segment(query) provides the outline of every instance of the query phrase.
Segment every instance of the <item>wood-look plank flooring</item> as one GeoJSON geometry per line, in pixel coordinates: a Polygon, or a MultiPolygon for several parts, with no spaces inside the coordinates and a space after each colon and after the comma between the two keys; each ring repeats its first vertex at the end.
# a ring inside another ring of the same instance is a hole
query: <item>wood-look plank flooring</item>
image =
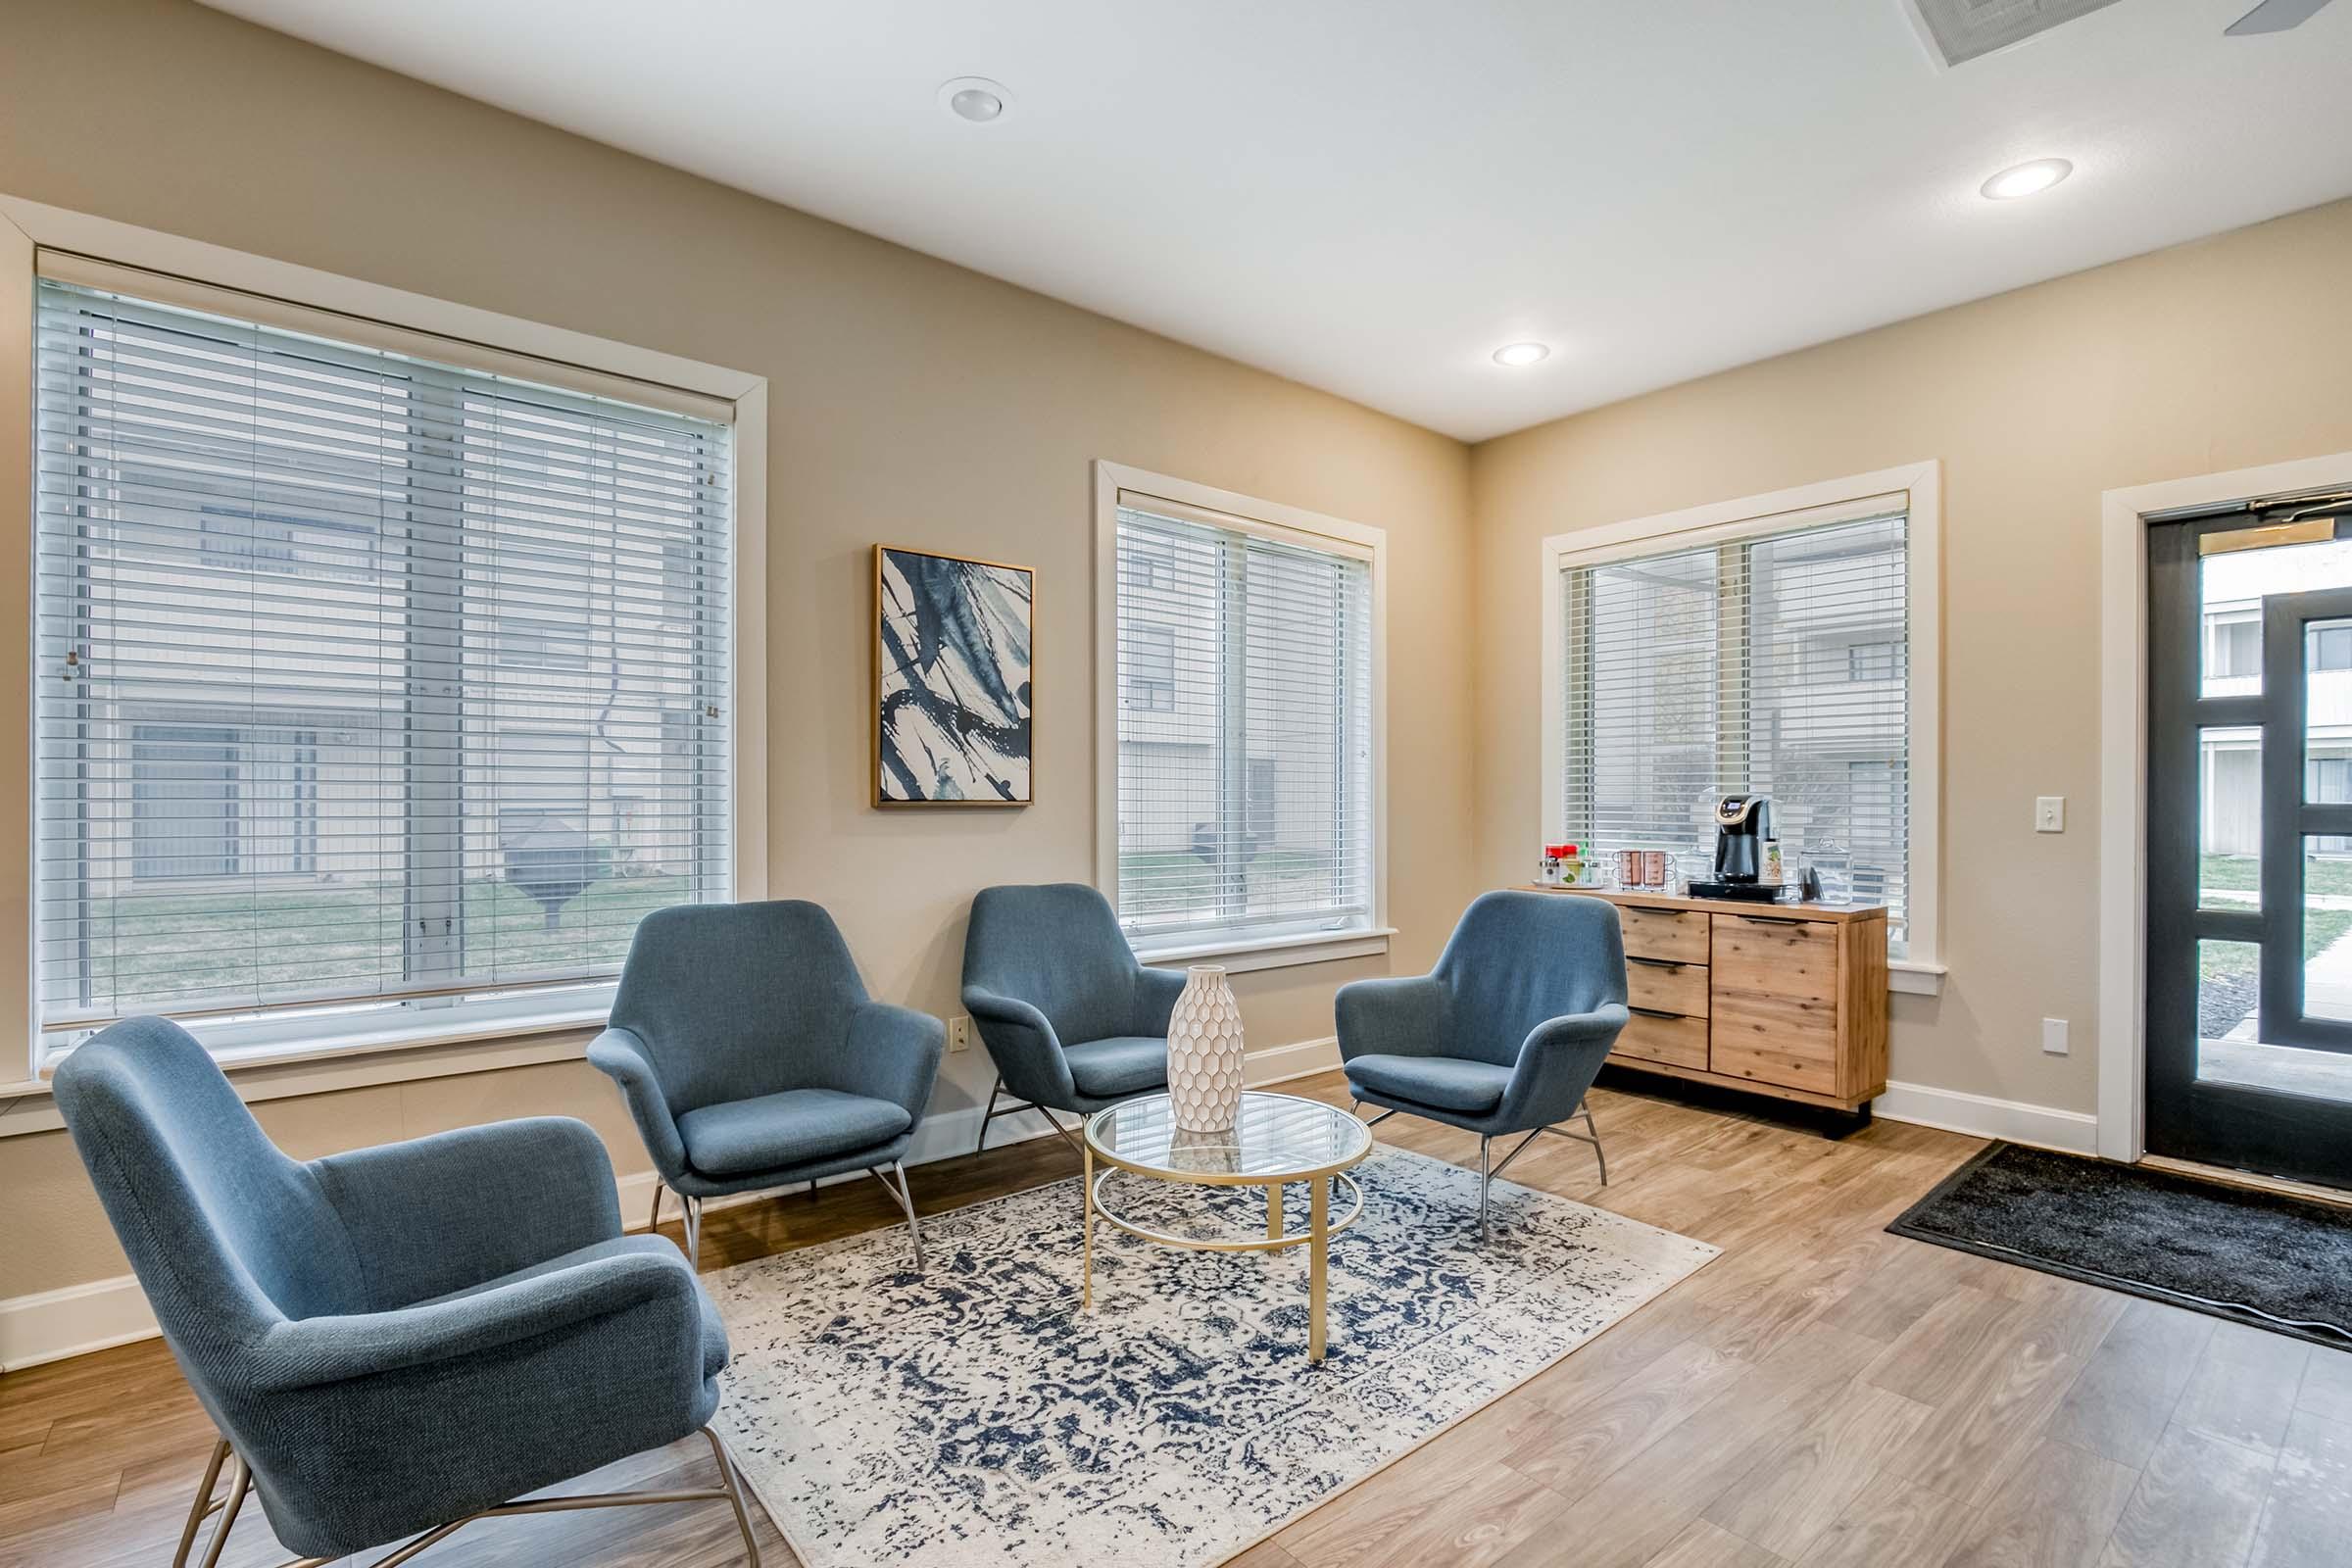
{"type": "MultiPolygon", "coordinates": [[[[1513,1165],[1514,1179],[1718,1244],[1722,1257],[1560,1363],[1237,1559],[1242,1568],[2313,1568],[2352,1562],[2352,1355],[1884,1234],[1883,1226],[1979,1147],[1975,1140],[1883,1121],[1839,1143],[1794,1128],[1616,1091],[1593,1099],[1615,1180],[1604,1190],[1584,1148],[1553,1140],[1513,1165]]],[[[166,1563],[213,1434],[161,1346],[149,1343],[0,1377],[0,1567],[166,1563]]],[[[700,1504],[497,1521],[469,1527],[420,1563],[712,1567],[741,1560],[726,1508],[700,1504]]],[[[712,1212],[704,1244],[707,1269],[894,1222],[896,1208],[877,1183],[712,1212]]],[[[924,1209],[952,1207],[1073,1174],[1074,1156],[1050,1138],[918,1168],[913,1181],[924,1209]]],[[[710,1483],[708,1451],[694,1442],[631,1459],[577,1483],[582,1490],[710,1483]]],[[[1382,1140],[1460,1162],[1476,1159],[1469,1136],[1398,1117],[1380,1128],[1382,1140]]],[[[257,1508],[248,1508],[226,1561],[241,1568],[282,1560],[257,1508]]],[[[791,1565],[791,1552],[760,1517],[766,1561],[791,1565]]],[[[1345,1089],[1335,1073],[1294,1087],[1337,1101],[1345,1089]]]]}

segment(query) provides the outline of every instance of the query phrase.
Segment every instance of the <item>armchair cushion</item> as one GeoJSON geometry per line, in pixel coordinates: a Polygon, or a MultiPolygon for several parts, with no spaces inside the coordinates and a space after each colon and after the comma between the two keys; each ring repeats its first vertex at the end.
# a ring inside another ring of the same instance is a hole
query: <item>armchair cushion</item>
{"type": "Polygon", "coordinates": [[[1415,1056],[1374,1054],[1355,1057],[1346,1063],[1346,1074],[1351,1085],[1378,1095],[1476,1115],[1491,1113],[1499,1105],[1513,1075],[1512,1069],[1475,1060],[1435,1055],[1415,1056]]]}
{"type": "Polygon", "coordinates": [[[826,1089],[797,1089],[705,1106],[677,1118],[688,1160],[694,1169],[715,1176],[744,1175],[808,1163],[890,1142],[909,1129],[913,1119],[903,1105],[887,1101],[826,1089]]]}
{"type": "Polygon", "coordinates": [[[1112,1036],[1065,1048],[1065,1055],[1072,1080],[1081,1094],[1096,1099],[1123,1098],[1166,1086],[1166,1040],[1148,1036],[1112,1036]]]}

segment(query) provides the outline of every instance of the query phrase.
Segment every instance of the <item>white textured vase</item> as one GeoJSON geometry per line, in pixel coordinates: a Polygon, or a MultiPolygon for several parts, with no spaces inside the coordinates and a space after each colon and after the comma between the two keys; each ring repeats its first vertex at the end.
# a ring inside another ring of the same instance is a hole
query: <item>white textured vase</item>
{"type": "Polygon", "coordinates": [[[1244,1038],[1239,1008],[1220,965],[1190,966],[1187,983],[1174,1007],[1169,1024],[1167,1073],[1175,1127],[1188,1131],[1212,1132],[1231,1128],[1237,1119],[1243,1075],[1244,1038]]]}

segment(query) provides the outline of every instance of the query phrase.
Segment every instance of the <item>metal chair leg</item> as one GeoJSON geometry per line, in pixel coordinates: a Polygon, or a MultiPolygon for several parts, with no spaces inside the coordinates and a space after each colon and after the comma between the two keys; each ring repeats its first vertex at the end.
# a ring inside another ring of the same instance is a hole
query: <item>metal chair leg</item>
{"type": "MultiPolygon", "coordinates": [[[[739,1476],[716,1434],[707,1426],[701,1429],[719,1470],[719,1486],[710,1490],[649,1490],[614,1493],[537,1494],[492,1506],[422,1532],[372,1562],[371,1568],[397,1568],[476,1520],[536,1514],[720,1500],[728,1501],[743,1539],[748,1568],[761,1568],[759,1544],[744,1499],[739,1476]]],[[[206,1516],[219,1515],[199,1568],[218,1568],[246,1495],[252,1489],[252,1474],[245,1461],[224,1439],[217,1444],[198,1491],[172,1568],[184,1568],[198,1527],[206,1516]],[[228,1480],[217,1502],[211,1495],[224,1460],[228,1462],[228,1480]]],[[[280,1568],[325,1568],[344,1559],[306,1557],[282,1564],[280,1568]]],[[[681,1195],[691,1213],[699,1204],[681,1195]]]]}
{"type": "Polygon", "coordinates": [[[1031,1102],[1013,1102],[1004,1104],[1000,1111],[998,1102],[1003,1087],[1001,1076],[994,1086],[975,1147],[975,1153],[983,1151],[988,1130],[995,1117],[1000,1114],[1009,1115],[1032,1110],[1038,1112],[1052,1131],[1075,1152],[1083,1152],[1075,1137],[1054,1115],[1047,1107],[1031,1102]]]}
{"type": "Polygon", "coordinates": [[[1489,1200],[1492,1177],[1490,1171],[1491,1140],[1482,1136],[1480,1143],[1480,1172],[1481,1186],[1479,1214],[1480,1242],[1482,1246],[1486,1245],[1489,1235],[1489,1200]]]}
{"type": "Polygon", "coordinates": [[[223,1494],[216,1523],[201,1563],[201,1568],[218,1568],[232,1529],[251,1485],[251,1473],[242,1456],[232,1452],[226,1491],[223,1494]]]}
{"type": "Polygon", "coordinates": [[[1598,1136],[1596,1124],[1589,1107],[1581,1107],[1577,1114],[1586,1124],[1588,1132],[1584,1134],[1569,1132],[1556,1125],[1546,1127],[1541,1130],[1574,1141],[1586,1143],[1594,1150],[1601,1185],[1608,1185],[1605,1153],[1598,1136]]]}
{"type": "Polygon", "coordinates": [[[1483,1244],[1487,1235],[1489,1195],[1492,1181],[1502,1176],[1512,1162],[1545,1132],[1574,1141],[1587,1143],[1593,1149],[1598,1165],[1601,1185],[1608,1184],[1605,1157],[1590,1108],[1580,1106],[1578,1114],[1589,1130],[1586,1134],[1568,1132],[1556,1125],[1539,1127],[1527,1133],[1506,1154],[1500,1162],[1490,1165],[1491,1140],[1481,1139],[1481,1239],[1483,1244]]]}
{"type": "Polygon", "coordinates": [[[890,1167],[900,1175],[896,1183],[877,1166],[868,1166],[867,1173],[889,1190],[889,1195],[899,1200],[899,1208],[906,1210],[906,1234],[915,1242],[915,1272],[922,1272],[922,1220],[915,1219],[915,1193],[906,1179],[906,1162],[895,1158],[890,1167]]]}
{"type": "Polygon", "coordinates": [[[173,1568],[183,1568],[203,1521],[221,1506],[213,1502],[213,1493],[222,1467],[231,1452],[226,1439],[217,1442],[201,1479],[172,1560],[173,1568]]]}
{"type": "Polygon", "coordinates": [[[994,1084],[975,1146],[975,1153],[984,1151],[987,1133],[995,1115],[997,1102],[1003,1089],[1003,1081],[1000,1075],[994,1084]]]}
{"type": "Polygon", "coordinates": [[[666,1185],[658,1178],[653,1197],[651,1215],[649,1219],[649,1232],[658,1232],[660,1218],[666,1185]]]}
{"type": "Polygon", "coordinates": [[[891,1169],[897,1176],[896,1184],[879,1167],[868,1169],[898,1200],[906,1215],[911,1239],[914,1268],[918,1273],[924,1269],[924,1255],[918,1218],[911,1200],[910,1187],[902,1161],[894,1161],[891,1169]]]}
{"type": "Polygon", "coordinates": [[[699,1274],[699,1247],[702,1231],[703,1201],[700,1198],[680,1195],[685,1213],[685,1226],[687,1242],[686,1250],[691,1267],[699,1274]]]}
{"type": "Polygon", "coordinates": [[[1075,1152],[1083,1152],[1075,1136],[1054,1117],[1052,1112],[1045,1107],[1032,1105],[1047,1122],[1053,1131],[1075,1152]]]}
{"type": "Polygon", "coordinates": [[[757,1539],[742,1498],[739,1481],[731,1461],[715,1433],[706,1425],[701,1431],[710,1446],[723,1487],[745,1544],[748,1568],[760,1568],[760,1558],[757,1539]]]}

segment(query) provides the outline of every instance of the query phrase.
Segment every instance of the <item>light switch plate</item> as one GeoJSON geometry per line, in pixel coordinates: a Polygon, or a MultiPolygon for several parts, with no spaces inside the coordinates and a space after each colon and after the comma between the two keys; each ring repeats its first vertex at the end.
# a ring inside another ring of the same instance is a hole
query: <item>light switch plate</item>
{"type": "Polygon", "coordinates": [[[948,1048],[951,1054],[969,1050],[971,1020],[969,1015],[956,1015],[949,1021],[948,1036],[948,1048]]]}
{"type": "Polygon", "coordinates": [[[2066,1019],[2045,1017],[2042,1021],[2042,1050],[2046,1054],[2065,1055],[2069,1054],[2068,1023],[2066,1019]]]}
{"type": "Polygon", "coordinates": [[[2065,797],[2044,796],[2035,798],[2034,830],[2040,833],[2062,833],[2065,828],[2065,797]]]}

